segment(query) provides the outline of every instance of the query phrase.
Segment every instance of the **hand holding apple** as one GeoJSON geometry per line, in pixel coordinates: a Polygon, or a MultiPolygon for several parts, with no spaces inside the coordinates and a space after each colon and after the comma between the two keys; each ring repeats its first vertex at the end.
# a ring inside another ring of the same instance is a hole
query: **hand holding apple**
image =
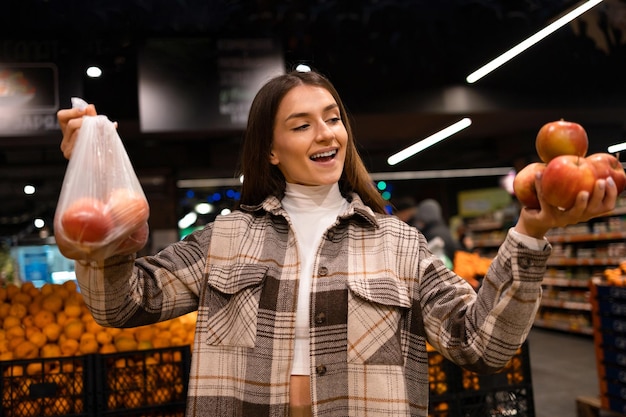
{"type": "Polygon", "coordinates": [[[543,199],[549,204],[560,209],[567,210],[573,207],[576,201],[577,195],[582,191],[587,191],[591,196],[597,179],[596,172],[592,164],[585,158],[573,155],[559,155],[552,159],[546,166],[541,179],[541,191],[543,199]]]}
{"type": "Polygon", "coordinates": [[[621,163],[617,157],[607,153],[595,153],[586,157],[586,158],[592,165],[596,171],[596,177],[604,179],[610,177],[614,179],[619,195],[626,187],[626,173],[621,163]]]}
{"type": "Polygon", "coordinates": [[[536,162],[528,165],[518,172],[515,177],[513,183],[514,194],[520,203],[525,207],[533,209],[540,209],[540,203],[537,194],[535,182],[537,178],[537,174],[545,169],[546,164],[541,162],[536,162]]]}

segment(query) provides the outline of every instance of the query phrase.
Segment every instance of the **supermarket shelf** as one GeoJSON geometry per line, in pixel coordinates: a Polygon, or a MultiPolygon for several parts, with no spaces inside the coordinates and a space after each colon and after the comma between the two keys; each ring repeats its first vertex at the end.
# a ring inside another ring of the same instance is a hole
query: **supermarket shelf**
{"type": "Polygon", "coordinates": [[[617,257],[595,258],[582,259],[578,258],[560,257],[549,257],[547,264],[549,266],[601,266],[618,265],[625,259],[617,257]]]}
{"type": "Polygon", "coordinates": [[[592,336],[593,334],[593,330],[592,326],[586,327],[575,326],[568,322],[559,322],[551,320],[546,320],[537,318],[534,322],[534,326],[552,330],[556,330],[573,333],[592,336]]]}
{"type": "Polygon", "coordinates": [[[574,310],[587,311],[591,311],[591,304],[586,302],[574,301],[569,301],[553,299],[545,298],[541,302],[541,307],[550,307],[567,309],[574,310]]]}
{"type": "Polygon", "coordinates": [[[550,243],[566,243],[585,242],[596,241],[617,240],[626,239],[626,231],[616,231],[614,232],[593,233],[577,234],[568,234],[550,235],[546,237],[550,243]]]}
{"type": "Polygon", "coordinates": [[[543,280],[543,284],[547,286],[569,287],[578,288],[589,288],[589,280],[576,279],[564,278],[557,278],[545,277],[543,280]]]}

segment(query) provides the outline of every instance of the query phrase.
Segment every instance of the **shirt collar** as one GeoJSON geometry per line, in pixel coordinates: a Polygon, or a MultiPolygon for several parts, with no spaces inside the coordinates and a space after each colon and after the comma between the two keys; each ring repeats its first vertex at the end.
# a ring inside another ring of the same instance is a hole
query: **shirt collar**
{"type": "MultiPolygon", "coordinates": [[[[371,209],[370,207],[365,205],[358,194],[354,193],[350,193],[346,198],[350,204],[348,210],[340,215],[339,218],[346,219],[355,216],[360,217],[365,220],[373,226],[378,228],[379,224],[375,213],[371,209]]],[[[248,205],[242,204],[240,207],[242,211],[251,212],[257,212],[263,210],[273,215],[285,216],[286,212],[282,206],[280,200],[275,196],[268,196],[262,203],[255,205],[248,205]]]]}

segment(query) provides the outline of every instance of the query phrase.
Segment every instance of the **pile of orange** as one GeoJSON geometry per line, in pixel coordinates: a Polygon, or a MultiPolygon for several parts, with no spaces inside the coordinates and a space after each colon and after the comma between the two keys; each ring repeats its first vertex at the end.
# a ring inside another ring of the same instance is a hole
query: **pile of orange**
{"type": "Polygon", "coordinates": [[[151,325],[127,329],[108,328],[97,324],[87,308],[74,280],[60,284],[46,284],[38,289],[31,283],[27,282],[20,286],[12,284],[5,287],[0,287],[0,361],[23,359],[75,356],[96,353],[110,353],[178,346],[191,345],[193,340],[197,313],[193,313],[171,320],[151,325]]]}

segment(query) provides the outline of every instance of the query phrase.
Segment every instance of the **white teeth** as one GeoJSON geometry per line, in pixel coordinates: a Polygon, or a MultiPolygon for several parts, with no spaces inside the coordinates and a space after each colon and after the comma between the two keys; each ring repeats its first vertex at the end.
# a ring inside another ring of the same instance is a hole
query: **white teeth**
{"type": "Polygon", "coordinates": [[[310,156],[312,157],[309,158],[314,159],[326,157],[332,156],[336,154],[337,152],[337,150],[333,150],[325,152],[324,152],[310,156]]]}

